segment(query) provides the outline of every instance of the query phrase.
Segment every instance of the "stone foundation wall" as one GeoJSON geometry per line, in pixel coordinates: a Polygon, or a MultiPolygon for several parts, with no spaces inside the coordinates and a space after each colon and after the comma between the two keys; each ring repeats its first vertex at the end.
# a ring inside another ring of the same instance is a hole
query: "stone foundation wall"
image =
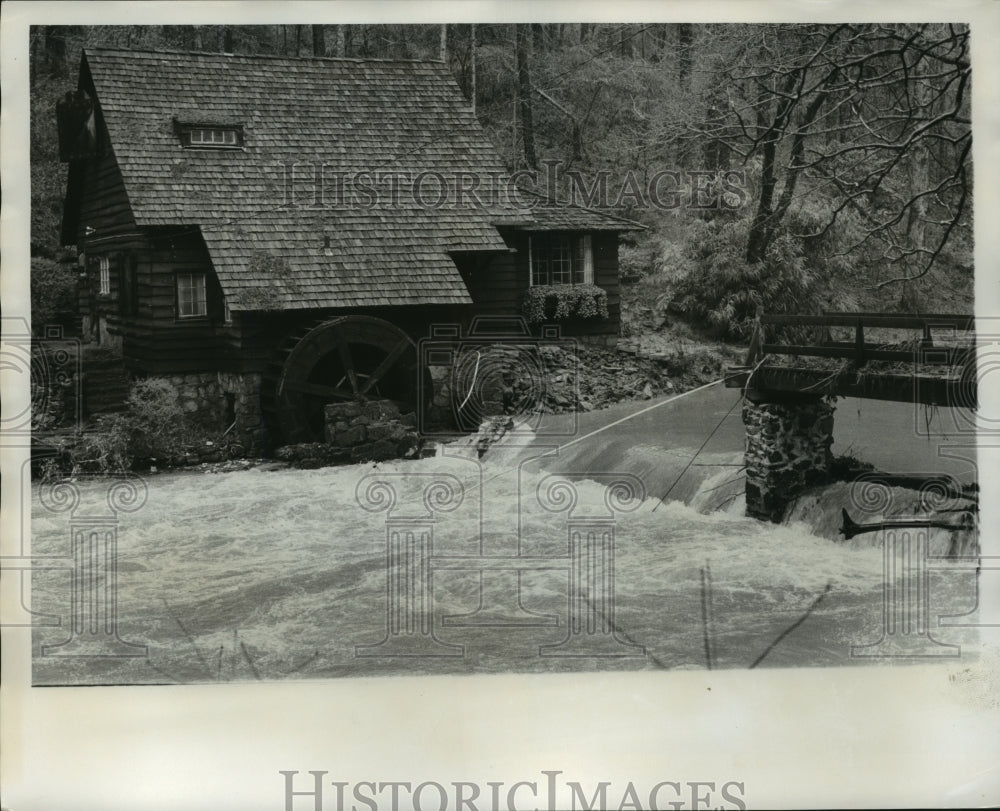
{"type": "Polygon", "coordinates": [[[270,440],[264,422],[261,406],[261,375],[254,373],[241,374],[231,373],[218,373],[217,378],[226,410],[233,412],[225,414],[226,421],[231,419],[235,424],[232,430],[250,455],[260,455],[270,447],[270,440]]]}
{"type": "Polygon", "coordinates": [[[416,416],[412,413],[401,415],[396,404],[387,400],[373,400],[365,403],[352,402],[332,404],[325,406],[325,437],[327,444],[341,452],[344,462],[382,461],[395,458],[404,458],[416,455],[419,444],[416,426],[416,416]]]}
{"type": "Polygon", "coordinates": [[[832,458],[830,449],[833,442],[834,406],[820,399],[791,403],[745,402],[742,415],[746,430],[746,513],[750,516],[775,522],[781,522],[788,505],[803,489],[822,480],[828,475],[832,458]]]}
{"type": "Polygon", "coordinates": [[[207,372],[170,375],[163,378],[173,386],[177,393],[179,402],[186,413],[219,423],[224,420],[223,401],[217,373],[207,372]]]}
{"type": "Polygon", "coordinates": [[[179,401],[184,411],[209,426],[216,426],[222,431],[233,425],[229,435],[234,435],[248,455],[258,455],[267,448],[268,439],[264,426],[260,405],[261,376],[257,374],[242,374],[222,372],[205,372],[161,376],[175,389],[179,401]]]}

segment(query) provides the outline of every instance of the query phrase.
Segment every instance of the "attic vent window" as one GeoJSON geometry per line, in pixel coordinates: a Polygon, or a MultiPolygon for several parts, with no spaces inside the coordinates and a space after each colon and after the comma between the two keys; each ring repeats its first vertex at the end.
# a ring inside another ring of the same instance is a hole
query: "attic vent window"
{"type": "Polygon", "coordinates": [[[199,149],[203,148],[214,149],[238,149],[243,147],[244,141],[243,127],[238,125],[198,124],[185,124],[175,121],[175,127],[180,138],[181,145],[186,148],[199,149]]]}
{"type": "Polygon", "coordinates": [[[237,146],[236,131],[228,129],[192,129],[190,135],[190,142],[192,146],[198,145],[213,146],[237,146]]]}

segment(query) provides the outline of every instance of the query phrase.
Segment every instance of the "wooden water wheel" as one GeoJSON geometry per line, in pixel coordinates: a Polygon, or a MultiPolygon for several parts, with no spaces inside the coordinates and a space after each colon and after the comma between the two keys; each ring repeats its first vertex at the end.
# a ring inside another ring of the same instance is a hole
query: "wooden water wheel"
{"type": "Polygon", "coordinates": [[[387,321],[369,316],[347,315],[329,319],[288,338],[265,376],[265,405],[284,443],[323,441],[324,405],[350,400],[389,399],[397,403],[404,413],[417,407],[418,369],[416,345],[404,331],[387,321]]]}

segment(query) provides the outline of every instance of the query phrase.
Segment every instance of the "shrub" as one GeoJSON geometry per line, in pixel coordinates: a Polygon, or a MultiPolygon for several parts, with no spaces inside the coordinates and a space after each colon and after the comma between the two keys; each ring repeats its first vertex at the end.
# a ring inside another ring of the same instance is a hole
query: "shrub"
{"type": "Polygon", "coordinates": [[[591,284],[581,285],[546,285],[531,287],[526,291],[522,306],[523,313],[528,323],[540,323],[546,321],[559,321],[574,317],[588,319],[595,318],[608,319],[607,294],[604,289],[591,284]]]}
{"type": "Polygon", "coordinates": [[[723,218],[692,222],[684,244],[674,286],[670,294],[670,308],[717,329],[723,338],[746,339],[750,335],[755,317],[758,313],[815,312],[825,307],[842,307],[847,304],[834,294],[831,280],[850,271],[846,258],[839,255],[838,247],[846,241],[839,226],[822,231],[827,215],[822,206],[813,203],[790,210],[766,251],[763,261],[747,264],[745,253],[750,227],[750,213],[738,218],[723,218]]]}
{"type": "Polygon", "coordinates": [[[139,461],[160,460],[166,463],[182,458],[196,449],[209,444],[225,458],[235,453],[234,441],[215,443],[208,438],[219,440],[218,434],[200,426],[182,409],[173,387],[164,379],[137,380],[131,387],[126,411],[120,414],[102,415],[95,418],[90,430],[82,434],[68,453],[74,472],[86,471],[104,473],[125,472],[139,461]]]}
{"type": "Polygon", "coordinates": [[[81,434],[78,440],[68,451],[73,475],[81,472],[118,473],[130,470],[133,464],[133,454],[131,444],[131,432],[127,417],[119,414],[97,416],[92,430],[81,434]]]}
{"type": "Polygon", "coordinates": [[[56,324],[67,326],[74,324],[77,316],[77,273],[75,267],[48,259],[35,257],[31,259],[30,287],[32,322],[33,331],[40,335],[45,326],[56,324]]]}
{"type": "Polygon", "coordinates": [[[31,426],[33,431],[40,432],[51,430],[73,424],[77,402],[79,380],[72,368],[73,347],[60,342],[55,344],[40,340],[32,342],[31,349],[32,371],[30,378],[31,408],[31,426]]]}
{"type": "Polygon", "coordinates": [[[619,278],[624,283],[635,283],[654,270],[656,262],[656,247],[652,242],[648,241],[639,245],[621,244],[618,251],[619,265],[619,278]]]}
{"type": "Polygon", "coordinates": [[[151,378],[133,382],[127,403],[127,427],[131,448],[134,456],[141,459],[154,458],[168,459],[182,454],[184,450],[198,442],[199,434],[197,426],[181,406],[175,390],[167,380],[151,378]]]}

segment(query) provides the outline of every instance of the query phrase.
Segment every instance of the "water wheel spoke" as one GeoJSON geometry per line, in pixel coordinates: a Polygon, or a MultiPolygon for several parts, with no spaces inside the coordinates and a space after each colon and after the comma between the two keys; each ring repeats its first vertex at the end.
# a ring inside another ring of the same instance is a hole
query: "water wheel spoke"
{"type": "Polygon", "coordinates": [[[380,381],[399,359],[407,349],[411,347],[410,341],[402,340],[395,345],[392,349],[369,376],[360,393],[366,394],[380,381]]]}
{"type": "Polygon", "coordinates": [[[409,411],[413,407],[408,398],[417,378],[418,368],[414,342],[399,327],[384,320],[362,315],[343,315],[321,320],[313,326],[299,329],[289,335],[269,362],[262,394],[268,401],[270,414],[283,442],[321,441],[324,434],[325,416],[324,406],[331,403],[348,401],[366,396],[386,396],[406,403],[409,411]]]}
{"type": "Polygon", "coordinates": [[[341,332],[337,329],[337,351],[353,393],[356,396],[359,392],[359,387],[353,359],[351,353],[349,344],[341,332]]]}

